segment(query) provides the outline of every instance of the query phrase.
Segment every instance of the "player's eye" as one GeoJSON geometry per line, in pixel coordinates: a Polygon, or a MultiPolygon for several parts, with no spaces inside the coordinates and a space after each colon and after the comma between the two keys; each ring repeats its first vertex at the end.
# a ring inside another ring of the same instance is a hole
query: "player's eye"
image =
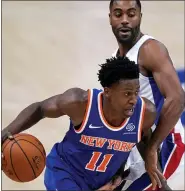
{"type": "Polygon", "coordinates": [[[129,17],[133,17],[137,14],[134,12],[129,12],[128,15],[129,17]]]}
{"type": "Polygon", "coordinates": [[[132,94],[129,92],[125,92],[124,96],[125,95],[126,96],[130,96],[132,94]]]}
{"type": "Polygon", "coordinates": [[[114,12],[114,15],[117,17],[121,17],[122,16],[122,12],[119,10],[118,10],[114,12]]]}

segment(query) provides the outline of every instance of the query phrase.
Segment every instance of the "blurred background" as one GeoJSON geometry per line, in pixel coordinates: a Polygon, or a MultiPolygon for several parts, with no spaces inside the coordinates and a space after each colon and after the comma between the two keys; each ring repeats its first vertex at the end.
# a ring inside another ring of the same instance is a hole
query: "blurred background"
{"type": "MultiPolygon", "coordinates": [[[[110,57],[117,47],[117,43],[113,35],[109,24],[108,13],[109,1],[58,1],[54,2],[50,1],[3,1],[2,4],[2,127],[6,127],[19,113],[23,109],[31,103],[45,99],[56,94],[59,94],[72,87],[89,88],[100,88],[97,76],[98,65],[104,62],[106,58],[110,57]]],[[[166,45],[176,68],[179,73],[182,85],[185,81],[184,70],[184,1],[142,1],[142,8],[143,15],[141,28],[143,32],[153,36],[162,42],[166,45]]],[[[44,145],[47,152],[49,152],[54,143],[62,140],[68,128],[69,124],[68,117],[64,117],[56,119],[45,119],[27,131],[37,137],[44,145]]],[[[2,190],[40,190],[45,189],[43,182],[43,174],[33,181],[29,183],[17,183],[10,180],[2,173],[2,190]]]]}

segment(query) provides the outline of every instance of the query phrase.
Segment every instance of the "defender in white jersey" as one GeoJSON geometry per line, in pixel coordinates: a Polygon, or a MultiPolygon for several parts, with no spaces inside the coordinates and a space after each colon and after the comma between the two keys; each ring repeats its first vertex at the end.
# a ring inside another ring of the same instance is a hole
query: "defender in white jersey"
{"type": "Polygon", "coordinates": [[[157,167],[157,157],[158,159],[157,151],[160,147],[160,153],[159,157],[163,174],[168,181],[168,185],[173,189],[184,189],[184,153],[185,149],[184,142],[184,129],[180,120],[181,113],[183,112],[185,100],[184,96],[184,92],[182,88],[167,49],[163,44],[152,37],[141,33],[140,28],[142,15],[141,10],[141,4],[139,0],[129,1],[130,0],[124,1],[111,0],[110,5],[110,12],[109,17],[112,30],[117,40],[119,48],[114,52],[113,56],[118,57],[118,56],[125,57],[125,56],[139,65],[140,71],[140,95],[147,98],[155,104],[159,115],[156,121],[156,126],[153,127],[153,134],[146,151],[146,158],[145,165],[138,152],[137,149],[133,150],[128,161],[128,166],[133,166],[130,171],[134,173],[127,178],[127,181],[123,189],[134,190],[145,190],[150,189],[151,185],[149,177],[154,177],[156,173],[152,173],[157,167]]]}

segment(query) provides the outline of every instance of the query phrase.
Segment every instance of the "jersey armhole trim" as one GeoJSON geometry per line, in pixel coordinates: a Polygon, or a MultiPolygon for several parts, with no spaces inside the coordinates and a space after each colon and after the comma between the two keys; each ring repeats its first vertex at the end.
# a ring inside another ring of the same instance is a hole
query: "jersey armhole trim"
{"type": "Polygon", "coordinates": [[[77,131],[74,127],[74,131],[79,134],[79,133],[83,133],[82,132],[85,128],[86,125],[89,118],[90,110],[91,110],[92,100],[93,93],[91,89],[88,89],[88,99],[85,113],[82,123],[79,129],[77,131]]]}
{"type": "Polygon", "coordinates": [[[140,117],[138,131],[138,142],[142,141],[141,140],[142,131],[144,120],[145,112],[146,108],[146,104],[143,98],[141,98],[142,103],[140,117]]]}

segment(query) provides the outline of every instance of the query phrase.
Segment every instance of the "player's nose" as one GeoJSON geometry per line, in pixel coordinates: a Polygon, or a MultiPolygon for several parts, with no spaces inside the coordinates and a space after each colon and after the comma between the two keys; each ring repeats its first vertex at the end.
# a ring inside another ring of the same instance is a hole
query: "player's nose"
{"type": "Polygon", "coordinates": [[[124,26],[129,24],[128,17],[126,14],[123,14],[122,19],[122,21],[121,21],[124,26]]]}
{"type": "Polygon", "coordinates": [[[137,96],[135,96],[133,95],[129,100],[129,104],[136,105],[137,101],[137,96]]]}

